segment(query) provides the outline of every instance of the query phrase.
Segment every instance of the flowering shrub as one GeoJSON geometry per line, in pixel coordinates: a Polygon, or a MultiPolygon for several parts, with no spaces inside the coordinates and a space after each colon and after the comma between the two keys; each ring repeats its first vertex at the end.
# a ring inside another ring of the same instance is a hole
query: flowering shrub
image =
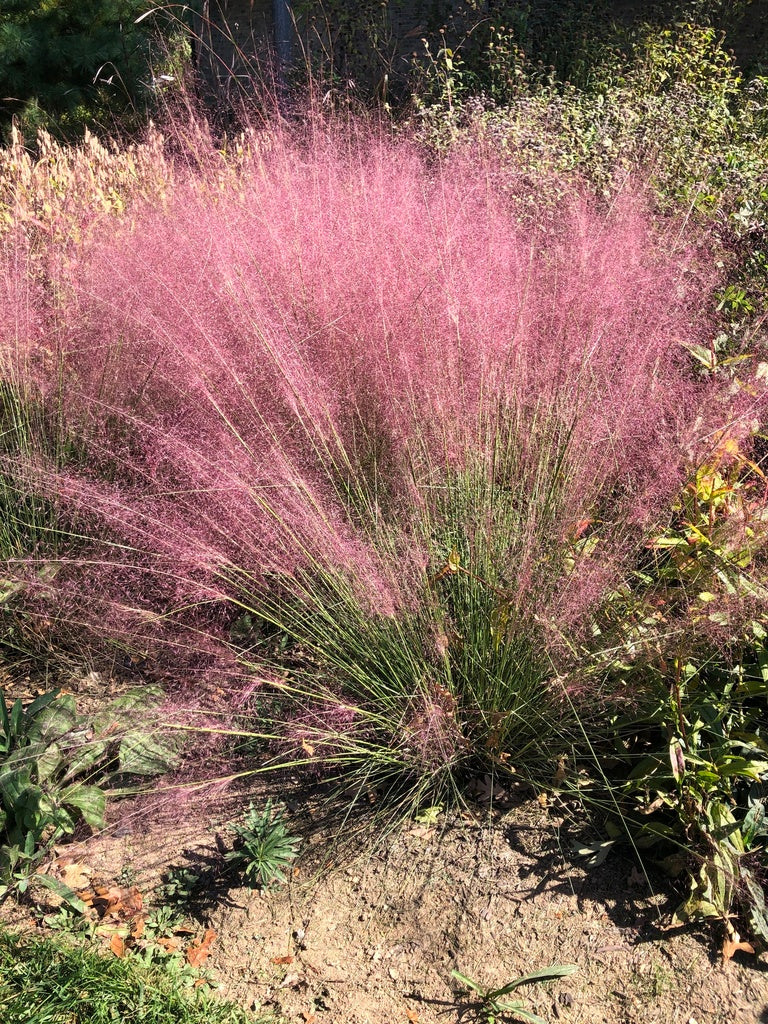
{"type": "MultiPolygon", "coordinates": [[[[269,763],[309,763],[312,777],[336,782],[350,800],[376,795],[410,808],[458,794],[467,776],[489,771],[547,787],[585,783],[568,769],[586,749],[602,757],[590,784],[611,784],[627,829],[690,846],[688,915],[712,906],[734,942],[730,916],[760,879],[751,859],[762,821],[763,688],[765,492],[761,454],[765,364],[759,361],[759,330],[738,317],[759,316],[757,289],[729,284],[717,294],[731,334],[717,334],[710,236],[691,230],[714,207],[742,203],[741,245],[762,236],[749,134],[762,123],[758,89],[736,118],[734,69],[706,33],[692,33],[692,51],[682,60],[671,37],[648,41],[644,61],[613,107],[593,95],[531,92],[506,112],[489,111],[447,155],[349,123],[342,129],[318,119],[216,142],[200,125],[188,123],[171,142],[151,133],[145,146],[119,151],[90,139],[73,151],[43,139],[37,162],[15,141],[0,170],[3,398],[2,501],[22,512],[4,538],[10,597],[51,638],[122,647],[159,665],[172,693],[229,691],[233,707],[258,721],[248,731],[269,744],[269,763]],[[686,220],[654,216],[636,179],[649,179],[668,212],[684,199],[686,220]],[[711,159],[727,136],[744,156],[716,172],[711,159]],[[704,87],[720,98],[702,113],[695,98],[704,87]],[[567,170],[586,169],[601,201],[567,170]],[[676,143],[679,110],[691,115],[676,143]]],[[[751,930],[763,933],[764,905],[753,897],[751,930]]]]}
{"type": "MultiPolygon", "coordinates": [[[[58,593],[62,617],[114,633],[131,645],[172,651],[175,668],[200,680],[254,676],[280,697],[288,755],[324,761],[324,771],[391,788],[411,799],[455,785],[464,769],[486,765],[545,779],[576,733],[574,713],[593,714],[600,682],[589,673],[593,615],[629,572],[653,524],[679,487],[718,406],[714,384],[691,375],[685,348],[702,342],[692,291],[702,283],[650,225],[641,201],[627,194],[603,213],[577,192],[533,225],[525,185],[489,158],[483,168],[461,156],[431,166],[409,144],[317,126],[308,144],[274,132],[270,147],[252,148],[223,189],[216,161],[205,161],[159,205],[136,207],[123,230],[93,228],[56,314],[56,358],[31,360],[40,394],[57,400],[67,428],[88,452],[87,467],[33,467],[93,541],[87,556],[64,564],[54,579],[28,585],[41,600],[58,593]],[[294,649],[288,672],[268,637],[276,628],[294,649]]],[[[48,342],[30,326],[31,353],[48,342]]]]}

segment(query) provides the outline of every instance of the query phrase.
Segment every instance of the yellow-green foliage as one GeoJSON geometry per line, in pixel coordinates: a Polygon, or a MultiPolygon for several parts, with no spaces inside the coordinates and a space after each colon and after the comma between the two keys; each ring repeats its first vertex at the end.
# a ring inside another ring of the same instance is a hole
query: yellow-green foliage
{"type": "Polygon", "coordinates": [[[19,132],[14,127],[10,146],[0,150],[0,235],[12,229],[26,234],[30,240],[38,239],[58,244],[79,239],[85,224],[106,215],[120,214],[138,198],[160,199],[173,184],[173,169],[166,150],[166,141],[158,130],[150,128],[143,143],[122,146],[115,142],[105,143],[86,130],[82,143],[73,146],[58,142],[46,131],[39,132],[35,152],[28,150],[19,132]]]}
{"type": "MultiPolygon", "coordinates": [[[[12,129],[11,144],[0,149],[0,240],[13,230],[15,247],[25,238],[32,250],[81,242],[87,229],[107,217],[121,216],[141,202],[163,203],[183,179],[186,185],[211,192],[226,189],[231,195],[243,166],[252,164],[269,145],[269,132],[248,129],[227,140],[217,152],[220,162],[213,174],[207,165],[205,175],[178,174],[170,153],[169,138],[151,124],[142,142],[125,144],[112,140],[103,141],[86,129],[82,141],[75,145],[59,142],[43,129],[38,133],[36,147],[30,150],[18,130],[12,129]]],[[[205,131],[198,124],[182,142],[193,161],[203,150],[210,161],[210,141],[196,136],[205,131]]]]}

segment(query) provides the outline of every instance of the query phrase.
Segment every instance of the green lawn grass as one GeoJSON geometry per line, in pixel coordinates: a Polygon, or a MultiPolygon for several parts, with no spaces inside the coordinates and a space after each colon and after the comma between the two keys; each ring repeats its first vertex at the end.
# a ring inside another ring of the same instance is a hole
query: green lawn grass
{"type": "Polygon", "coordinates": [[[186,992],[166,970],[143,966],[134,960],[106,956],[66,940],[19,936],[0,928],[0,1019],[5,1024],[114,1024],[245,1024],[267,1024],[267,1017],[256,1018],[236,1005],[219,1000],[200,990],[186,992]]]}

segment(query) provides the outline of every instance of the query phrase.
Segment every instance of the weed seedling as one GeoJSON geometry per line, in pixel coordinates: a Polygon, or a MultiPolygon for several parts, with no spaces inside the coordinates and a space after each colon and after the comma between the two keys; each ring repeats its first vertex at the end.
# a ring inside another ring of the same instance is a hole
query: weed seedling
{"type": "Polygon", "coordinates": [[[285,873],[297,855],[299,840],[288,834],[282,810],[278,809],[273,812],[272,803],[270,798],[261,813],[251,804],[244,823],[229,826],[236,837],[236,847],[226,855],[226,859],[241,874],[246,885],[268,887],[274,883],[286,881],[285,873]]]}
{"type": "Polygon", "coordinates": [[[478,995],[478,1019],[491,1024],[496,1024],[500,1017],[506,1014],[513,1014],[518,1018],[531,1024],[548,1024],[543,1018],[525,1009],[521,1001],[507,1002],[502,999],[523,985],[549,981],[570,975],[578,970],[577,965],[556,965],[536,971],[516,979],[506,985],[496,989],[487,989],[454,969],[450,976],[478,995]]]}

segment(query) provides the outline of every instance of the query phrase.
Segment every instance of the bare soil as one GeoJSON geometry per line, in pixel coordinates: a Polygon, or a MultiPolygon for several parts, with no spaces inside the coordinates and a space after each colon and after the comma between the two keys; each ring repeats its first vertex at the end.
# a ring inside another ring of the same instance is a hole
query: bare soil
{"type": "Polygon", "coordinates": [[[461,815],[435,828],[415,825],[387,838],[377,850],[346,851],[337,863],[321,863],[322,840],[309,840],[290,883],[266,892],[231,886],[222,870],[223,819],[236,815],[236,798],[222,796],[215,815],[190,796],[183,826],[179,824],[178,795],[172,801],[155,799],[122,818],[112,829],[58,851],[83,862],[106,884],[130,877],[149,902],[170,865],[189,865],[207,881],[192,909],[193,924],[216,931],[209,962],[223,995],[251,1009],[273,1009],[289,1021],[318,1024],[445,1024],[476,1020],[478,1007],[450,975],[454,968],[487,987],[500,987],[516,977],[551,964],[577,963],[578,973],[550,985],[520,988],[516,997],[549,1021],[588,1024],[752,1024],[768,1020],[768,961],[752,956],[722,964],[709,931],[663,929],[667,898],[651,894],[644,874],[616,853],[598,868],[586,869],[563,854],[563,830],[555,812],[529,803],[502,814],[461,815]]]}
{"type": "MultiPolygon", "coordinates": [[[[755,1024],[768,1021],[768,955],[721,959],[711,930],[665,928],[678,897],[665,879],[645,874],[618,851],[592,869],[571,852],[579,825],[558,805],[543,807],[533,799],[502,810],[479,803],[465,814],[441,815],[433,826],[415,823],[381,839],[374,849],[345,829],[347,842],[329,851],[325,806],[299,792],[286,800],[291,825],[305,838],[300,859],[288,884],[264,892],[236,886],[224,869],[223,854],[231,841],[225,825],[243,811],[249,796],[261,805],[269,791],[245,795],[223,785],[217,794],[158,790],[152,797],[113,806],[113,822],[99,835],[83,836],[56,851],[62,860],[82,863],[103,886],[132,884],[143,896],[145,905],[162,901],[160,886],[170,866],[190,866],[203,882],[189,910],[191,928],[214,930],[208,963],[223,995],[253,1009],[273,1009],[286,1021],[313,1024],[448,1024],[480,1020],[477,1004],[450,975],[454,968],[487,988],[499,987],[519,976],[553,964],[577,964],[578,972],[551,985],[523,987],[514,996],[548,1021],[572,1024],[755,1024]]],[[[0,909],[0,919],[36,928],[30,909],[7,902],[0,909]]]]}

